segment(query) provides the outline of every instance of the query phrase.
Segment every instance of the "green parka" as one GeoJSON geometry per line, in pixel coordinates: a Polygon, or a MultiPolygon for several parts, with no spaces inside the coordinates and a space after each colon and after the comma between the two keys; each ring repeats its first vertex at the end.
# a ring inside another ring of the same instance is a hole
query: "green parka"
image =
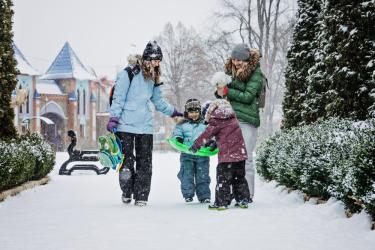
{"type": "Polygon", "coordinates": [[[253,50],[249,53],[251,54],[250,61],[243,69],[236,71],[230,59],[226,64],[225,69],[226,73],[232,76],[232,83],[228,86],[229,90],[227,96],[227,98],[230,102],[232,106],[235,111],[238,120],[249,123],[255,127],[259,127],[260,123],[259,108],[258,98],[261,92],[263,81],[263,76],[260,67],[259,61],[260,57],[259,52],[253,50]]]}

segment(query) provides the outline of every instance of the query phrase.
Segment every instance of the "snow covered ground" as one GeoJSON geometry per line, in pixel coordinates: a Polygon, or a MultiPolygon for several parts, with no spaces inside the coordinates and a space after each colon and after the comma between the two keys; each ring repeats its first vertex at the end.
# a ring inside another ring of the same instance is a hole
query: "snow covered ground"
{"type": "MultiPolygon", "coordinates": [[[[275,183],[265,183],[257,179],[255,201],[247,210],[234,208],[224,211],[208,211],[207,206],[196,202],[189,204],[184,203],[180,193],[178,180],[176,176],[179,166],[179,155],[175,153],[154,153],[152,187],[148,207],[121,204],[117,175],[112,171],[103,177],[87,172],[82,172],[69,176],[57,176],[58,167],[50,175],[52,179],[48,185],[25,191],[15,197],[11,197],[0,203],[0,250],[31,249],[59,249],[112,249],[206,249],[250,249],[309,250],[336,249],[345,250],[362,249],[375,249],[375,231],[371,231],[369,217],[362,213],[349,219],[345,217],[343,207],[337,202],[331,200],[325,205],[315,205],[302,202],[302,198],[296,193],[288,194],[275,187],[275,183]]],[[[57,153],[57,167],[68,157],[67,153],[57,153]]],[[[216,160],[211,160],[212,191],[213,191],[216,160]]]]}

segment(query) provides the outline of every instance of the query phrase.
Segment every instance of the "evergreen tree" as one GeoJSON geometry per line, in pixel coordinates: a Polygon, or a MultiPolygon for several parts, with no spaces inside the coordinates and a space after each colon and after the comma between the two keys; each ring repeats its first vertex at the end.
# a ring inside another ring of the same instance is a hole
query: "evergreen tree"
{"type": "Polygon", "coordinates": [[[284,115],[283,122],[283,128],[291,128],[304,122],[302,118],[304,110],[302,105],[304,101],[307,88],[307,81],[308,71],[315,63],[314,55],[318,45],[317,42],[317,36],[319,29],[319,22],[321,7],[321,0],[299,0],[298,3],[299,9],[297,15],[297,21],[294,29],[293,38],[293,42],[287,54],[288,64],[285,71],[285,82],[286,88],[283,103],[283,111],[284,115]]]}
{"type": "Polygon", "coordinates": [[[14,138],[17,134],[13,121],[14,119],[14,112],[10,105],[11,99],[11,92],[15,89],[17,82],[16,76],[18,72],[17,73],[16,66],[16,61],[14,58],[14,52],[12,46],[13,35],[12,28],[12,23],[13,10],[11,9],[13,5],[11,0],[0,0],[0,122],[0,140],[6,140],[12,138],[14,138]]]}
{"type": "Polygon", "coordinates": [[[314,57],[315,62],[312,66],[308,71],[307,82],[307,89],[305,98],[303,104],[302,103],[303,110],[301,115],[303,120],[302,124],[310,124],[314,122],[323,120],[326,116],[326,106],[328,102],[327,93],[330,87],[329,78],[326,71],[325,59],[326,57],[327,51],[328,40],[326,39],[327,35],[325,19],[326,11],[326,0],[320,0],[320,11],[318,19],[316,33],[316,39],[314,42],[315,46],[314,57]]]}
{"type": "Polygon", "coordinates": [[[327,0],[325,15],[325,38],[328,42],[325,48],[326,52],[324,62],[326,69],[326,73],[329,77],[330,89],[326,94],[328,100],[325,117],[335,116],[363,120],[369,117],[369,107],[373,105],[374,99],[369,95],[375,91],[374,75],[375,71],[375,1],[361,0],[354,1],[350,0],[327,0]]]}

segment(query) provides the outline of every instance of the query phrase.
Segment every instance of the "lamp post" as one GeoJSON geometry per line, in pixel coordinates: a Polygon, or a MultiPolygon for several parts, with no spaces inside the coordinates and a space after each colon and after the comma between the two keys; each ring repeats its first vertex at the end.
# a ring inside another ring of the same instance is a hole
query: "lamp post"
{"type": "MultiPolygon", "coordinates": [[[[49,97],[45,96],[45,108],[44,112],[45,111],[44,113],[45,117],[49,118],[47,116],[47,106],[48,98],[49,97]]],[[[44,133],[45,131],[44,136],[47,141],[48,139],[47,137],[48,133],[48,124],[45,124],[45,129],[44,133]]]]}

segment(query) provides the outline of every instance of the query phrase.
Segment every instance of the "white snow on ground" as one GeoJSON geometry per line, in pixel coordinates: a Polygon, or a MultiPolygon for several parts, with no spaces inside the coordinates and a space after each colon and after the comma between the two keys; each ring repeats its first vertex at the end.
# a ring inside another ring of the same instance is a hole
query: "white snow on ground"
{"type": "MultiPolygon", "coordinates": [[[[347,219],[341,204],[332,200],[323,205],[305,204],[297,193],[288,194],[273,183],[265,183],[257,179],[255,201],[247,210],[232,207],[225,211],[209,211],[206,206],[195,201],[189,205],[184,202],[180,193],[178,180],[176,176],[179,166],[179,155],[175,153],[154,153],[152,187],[148,206],[142,207],[122,204],[120,198],[121,192],[118,185],[118,175],[112,171],[102,177],[88,172],[82,172],[69,176],[57,176],[58,167],[51,174],[52,179],[49,184],[25,191],[0,203],[0,250],[26,249],[30,250],[57,249],[108,249],[112,250],[121,249],[205,249],[248,249],[309,250],[336,249],[345,250],[362,249],[375,249],[375,231],[370,231],[370,218],[363,213],[347,219]]],[[[58,166],[67,158],[67,153],[58,153],[57,162],[58,166]]],[[[211,160],[211,177],[215,176],[216,160],[211,160]]],[[[215,178],[213,178],[212,191],[214,186],[215,178]]]]}

